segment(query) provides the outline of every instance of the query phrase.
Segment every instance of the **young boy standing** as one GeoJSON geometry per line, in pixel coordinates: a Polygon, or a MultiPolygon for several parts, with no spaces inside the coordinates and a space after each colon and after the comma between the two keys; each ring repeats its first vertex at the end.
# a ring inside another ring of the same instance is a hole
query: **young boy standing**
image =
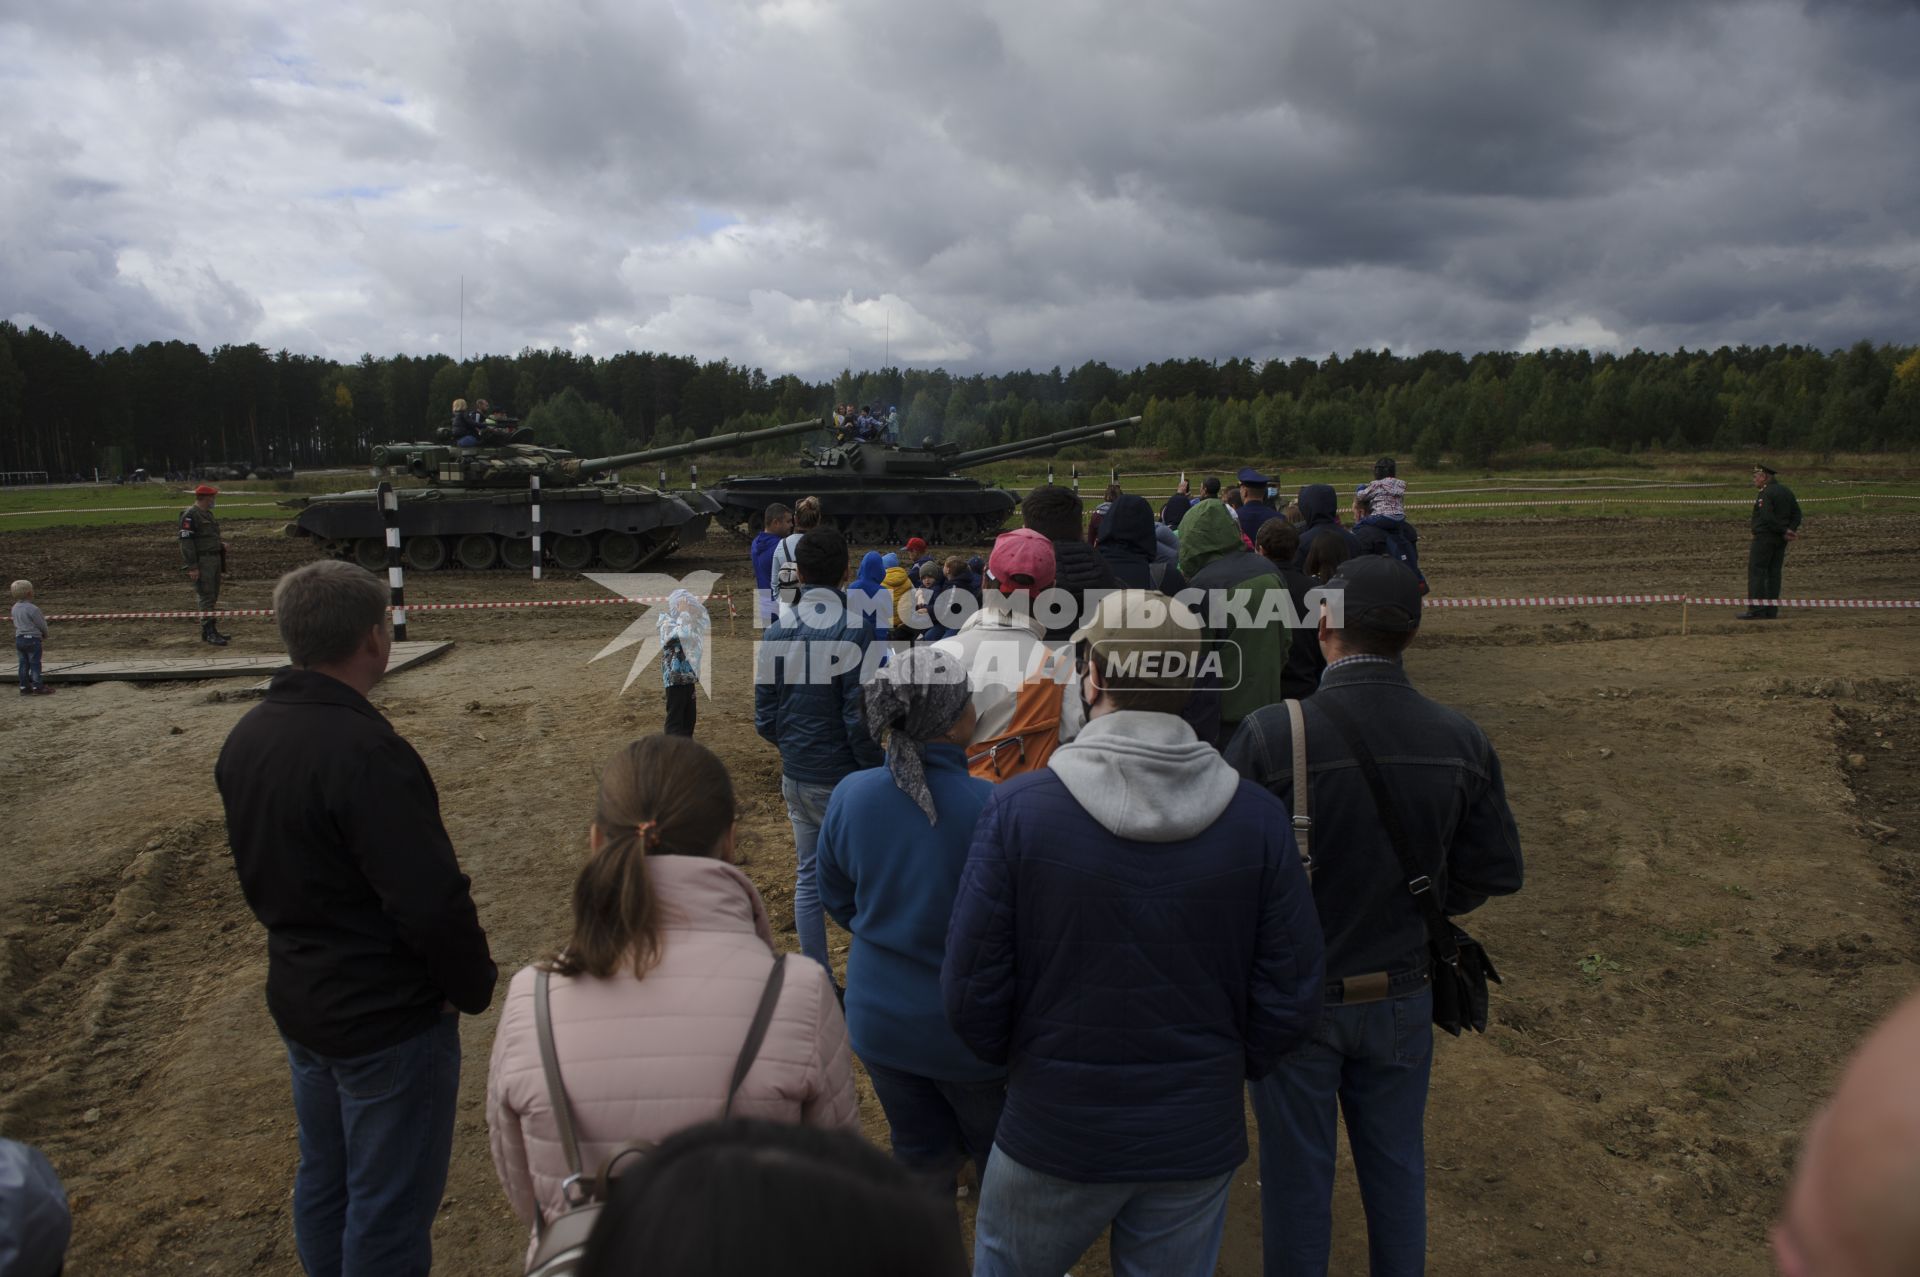
{"type": "Polygon", "coordinates": [[[52,695],[53,689],[46,687],[42,679],[43,646],[49,629],[46,617],[33,601],[34,593],[32,583],[24,579],[11,582],[11,596],[14,601],[11,610],[18,664],[19,691],[23,695],[52,695]]]}

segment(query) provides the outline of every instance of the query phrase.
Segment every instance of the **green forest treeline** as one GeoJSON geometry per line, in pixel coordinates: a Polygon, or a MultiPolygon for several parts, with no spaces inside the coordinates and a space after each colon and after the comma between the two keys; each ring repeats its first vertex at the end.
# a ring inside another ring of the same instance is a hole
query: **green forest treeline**
{"type": "Polygon", "coordinates": [[[1446,457],[1477,466],[1510,449],[1769,449],[1826,452],[1920,449],[1920,348],[1858,343],[1842,352],[1783,346],[1615,355],[1558,350],[1525,354],[1428,352],[1410,357],[1364,350],[1319,361],[1169,360],[1122,373],[1098,361],[1069,370],[962,376],[939,370],[886,368],[818,383],[720,361],[634,351],[604,358],[531,348],[513,356],[366,356],[351,364],[244,344],[208,350],[174,340],[93,353],[51,332],[0,322],[0,470],[45,470],[60,476],[115,464],[163,469],[241,458],[286,465],[363,464],[373,442],[431,437],[455,398],[482,398],[526,418],[540,440],[597,455],[819,415],[838,403],[899,407],[907,440],[940,439],[975,446],[1136,414],[1145,418],[1127,441],[1181,455],[1289,456],[1396,452],[1431,466],[1446,457]]]}

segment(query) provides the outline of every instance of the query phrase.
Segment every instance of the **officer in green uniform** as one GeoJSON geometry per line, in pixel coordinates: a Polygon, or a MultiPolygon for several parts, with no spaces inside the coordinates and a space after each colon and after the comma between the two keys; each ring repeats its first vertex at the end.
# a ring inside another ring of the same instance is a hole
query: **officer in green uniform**
{"type": "MultiPolygon", "coordinates": [[[[1777,480],[1775,471],[1766,465],[1756,465],[1753,474],[1754,485],[1758,492],[1752,509],[1751,524],[1752,537],[1749,554],[1748,598],[1752,600],[1779,598],[1787,543],[1796,539],[1802,523],[1802,512],[1793,493],[1777,480]]],[[[1755,606],[1738,616],[1742,620],[1776,619],[1778,608],[1755,606]]]]}
{"type": "MultiPolygon", "coordinates": [[[[196,488],[194,504],[182,512],[178,533],[184,567],[193,585],[201,611],[213,611],[217,604],[226,547],[212,509],[219,491],[211,485],[202,484],[196,488]]],[[[204,642],[217,646],[226,646],[230,639],[217,631],[215,618],[209,617],[202,620],[201,636],[204,642]]]]}

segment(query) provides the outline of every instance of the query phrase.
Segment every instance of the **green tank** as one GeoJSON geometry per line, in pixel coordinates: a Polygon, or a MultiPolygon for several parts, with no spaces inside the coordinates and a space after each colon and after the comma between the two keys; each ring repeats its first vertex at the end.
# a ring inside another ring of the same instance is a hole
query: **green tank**
{"type": "Polygon", "coordinates": [[[855,545],[898,544],[916,535],[932,544],[964,545],[984,542],[999,532],[1017,503],[1015,493],[958,473],[972,467],[1113,434],[1142,420],[1136,416],[979,449],[961,450],[956,444],[933,444],[916,447],[847,440],[803,451],[796,473],[773,476],[729,476],[711,489],[721,524],[747,534],[760,530],[766,507],[776,502],[791,507],[805,496],[821,500],[823,517],[836,525],[855,545]]]}
{"type": "MultiPolygon", "coordinates": [[[[578,571],[597,565],[611,571],[630,571],[663,558],[686,543],[702,540],[720,504],[703,491],[675,492],[620,481],[617,468],[737,449],[757,442],[827,428],[827,421],[814,419],[605,457],[582,458],[567,450],[520,442],[469,448],[447,443],[389,443],[373,448],[374,477],[418,480],[425,486],[397,488],[402,557],[409,568],[427,572],[451,567],[529,569],[532,563],[531,478],[539,477],[544,558],[557,568],[578,571]]],[[[386,565],[385,529],[374,489],[309,498],[285,533],[315,539],[323,553],[378,570],[386,565]]]]}

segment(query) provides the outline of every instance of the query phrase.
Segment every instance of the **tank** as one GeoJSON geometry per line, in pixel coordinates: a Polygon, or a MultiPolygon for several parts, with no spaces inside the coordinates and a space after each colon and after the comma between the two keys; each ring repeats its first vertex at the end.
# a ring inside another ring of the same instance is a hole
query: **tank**
{"type": "Polygon", "coordinates": [[[711,489],[721,525],[746,533],[760,531],[766,507],[777,502],[791,507],[808,495],[821,499],[824,518],[833,522],[856,545],[897,544],[917,535],[931,544],[966,545],[988,540],[1002,528],[1018,501],[1014,493],[959,473],[968,468],[1113,434],[1142,420],[1137,416],[983,448],[962,451],[956,444],[897,446],[874,442],[843,441],[803,452],[797,473],[774,476],[730,476],[711,489]]]}
{"type": "MultiPolygon", "coordinates": [[[[544,557],[557,568],[578,571],[597,565],[613,571],[629,571],[661,559],[686,543],[702,540],[720,504],[701,491],[675,493],[618,480],[618,467],[731,450],[760,441],[826,428],[827,421],[814,419],[605,457],[581,458],[569,451],[522,442],[466,448],[444,443],[388,443],[373,448],[374,477],[413,478],[426,486],[398,489],[402,557],[412,570],[508,568],[522,570],[532,567],[530,478],[539,476],[544,557]]],[[[386,565],[385,529],[374,489],[310,498],[285,530],[289,536],[315,538],[323,552],[378,571],[386,565]]]]}

